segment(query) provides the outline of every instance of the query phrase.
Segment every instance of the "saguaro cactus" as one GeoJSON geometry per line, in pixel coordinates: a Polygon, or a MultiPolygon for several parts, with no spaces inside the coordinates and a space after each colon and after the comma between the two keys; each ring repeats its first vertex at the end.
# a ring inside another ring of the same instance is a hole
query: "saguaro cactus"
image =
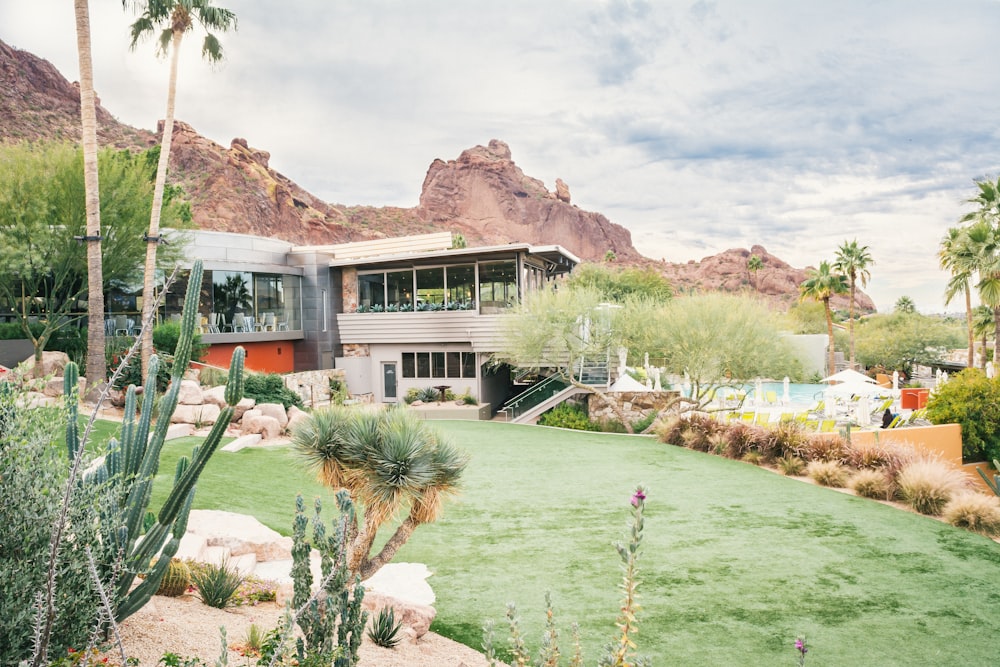
{"type": "MultiPolygon", "coordinates": [[[[136,418],[137,397],[134,385],[127,388],[121,440],[112,440],[103,464],[84,478],[84,483],[106,485],[108,500],[100,515],[102,537],[121,557],[121,563],[105,563],[101,575],[111,582],[116,598],[116,620],[121,621],[142,607],[157,590],[185,532],[198,478],[223,436],[233,414],[233,407],[242,398],[244,351],[240,346],[233,354],[225,397],[227,404],[203,444],[194,448],[190,458],[183,457],[178,461],[172,489],[150,528],[143,534],[143,520],[149,506],[153,480],[158,471],[160,456],[172,415],[177,405],[182,377],[189,364],[196,322],[203,270],[199,260],[191,270],[182,316],[180,337],[176,347],[170,384],[159,402],[157,422],[153,426],[152,419],[159,359],[154,355],[150,361],[141,408],[136,418]],[[144,581],[132,589],[135,580],[140,572],[147,572],[144,581]],[[156,564],[150,569],[151,559],[158,556],[156,564]]],[[[71,413],[67,433],[67,445],[72,459],[80,445],[76,427],[76,415],[71,413]]],[[[67,372],[66,381],[69,386],[71,372],[67,372]]]]}

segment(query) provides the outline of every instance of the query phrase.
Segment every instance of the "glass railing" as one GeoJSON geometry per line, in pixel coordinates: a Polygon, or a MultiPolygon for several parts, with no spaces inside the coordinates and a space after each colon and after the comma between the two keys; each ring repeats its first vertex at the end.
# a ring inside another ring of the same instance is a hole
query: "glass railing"
{"type": "Polygon", "coordinates": [[[534,385],[530,388],[507,402],[500,410],[506,414],[508,422],[513,420],[570,386],[568,382],[557,375],[553,375],[534,385]]]}

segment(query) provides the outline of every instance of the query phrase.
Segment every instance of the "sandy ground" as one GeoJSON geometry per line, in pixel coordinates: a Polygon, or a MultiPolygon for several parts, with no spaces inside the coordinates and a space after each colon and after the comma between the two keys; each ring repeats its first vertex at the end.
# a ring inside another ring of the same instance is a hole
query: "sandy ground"
{"type": "MultiPolygon", "coordinates": [[[[284,609],[272,603],[226,610],[218,610],[203,604],[191,594],[175,598],[154,595],[150,603],[122,624],[122,638],[127,656],[139,658],[142,667],[154,667],[165,652],[171,652],[185,658],[198,657],[210,665],[214,664],[221,652],[220,625],[227,628],[230,665],[237,666],[256,664],[255,659],[244,657],[239,649],[251,624],[257,624],[264,632],[276,626],[284,609]]],[[[360,667],[486,667],[488,663],[483,655],[463,645],[429,632],[415,642],[406,639],[393,649],[378,648],[365,637],[360,652],[360,667]]]]}

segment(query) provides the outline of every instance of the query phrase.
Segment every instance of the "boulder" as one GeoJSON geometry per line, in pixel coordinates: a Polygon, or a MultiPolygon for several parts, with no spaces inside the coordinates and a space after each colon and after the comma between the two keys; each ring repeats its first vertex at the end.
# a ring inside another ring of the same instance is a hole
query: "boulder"
{"type": "Polygon", "coordinates": [[[293,433],[296,427],[310,418],[308,413],[300,409],[295,406],[291,406],[288,410],[288,422],[286,425],[285,430],[290,433],[293,433]]]}
{"type": "Polygon", "coordinates": [[[370,616],[377,614],[379,610],[385,607],[392,607],[396,619],[404,628],[412,630],[414,640],[418,639],[427,633],[436,615],[435,607],[420,604],[393,597],[381,592],[368,590],[366,586],[366,590],[362,604],[363,608],[369,611],[370,616]]]}
{"type": "Polygon", "coordinates": [[[225,391],[226,387],[223,385],[213,387],[202,390],[202,396],[204,403],[211,403],[223,407],[226,405],[225,396],[225,391]]]}
{"type": "Polygon", "coordinates": [[[177,423],[194,424],[195,426],[215,424],[220,415],[221,411],[218,406],[211,404],[203,404],[199,405],[178,405],[171,417],[171,423],[177,423]]]}
{"type": "MultiPolygon", "coordinates": [[[[59,397],[63,395],[64,391],[64,378],[56,376],[46,382],[43,391],[44,395],[51,397],[59,397]]],[[[86,377],[80,376],[78,381],[79,395],[83,396],[86,392],[86,377]]]]}
{"type": "Polygon", "coordinates": [[[181,405],[201,405],[205,403],[202,390],[198,382],[191,380],[182,380],[180,386],[178,397],[178,403],[181,405]]]}
{"type": "Polygon", "coordinates": [[[57,351],[43,351],[40,366],[40,372],[34,374],[35,364],[35,359],[33,355],[19,364],[19,368],[26,374],[33,374],[37,377],[52,375],[61,375],[69,361],[69,357],[65,352],[57,351]]]}
{"type": "Polygon", "coordinates": [[[245,414],[241,422],[241,435],[256,434],[260,434],[265,440],[280,437],[282,430],[279,421],[273,417],[262,415],[258,415],[247,417],[245,414]]]}
{"type": "Polygon", "coordinates": [[[282,430],[288,425],[288,415],[283,405],[278,403],[258,403],[255,407],[255,409],[260,411],[264,416],[274,417],[279,423],[282,430]]]}
{"type": "Polygon", "coordinates": [[[233,557],[253,553],[258,561],[286,560],[291,558],[292,538],[283,537],[275,531],[265,526],[252,516],[217,510],[191,510],[187,531],[196,535],[205,537],[207,546],[228,548],[233,557]]]}
{"type": "Polygon", "coordinates": [[[256,399],[245,397],[240,400],[234,408],[233,416],[231,421],[234,422],[240,421],[246,412],[254,408],[256,404],[256,399]]]}
{"type": "Polygon", "coordinates": [[[569,188],[567,184],[558,177],[555,182],[556,188],[556,198],[560,201],[566,203],[570,203],[571,199],[569,188]]]}

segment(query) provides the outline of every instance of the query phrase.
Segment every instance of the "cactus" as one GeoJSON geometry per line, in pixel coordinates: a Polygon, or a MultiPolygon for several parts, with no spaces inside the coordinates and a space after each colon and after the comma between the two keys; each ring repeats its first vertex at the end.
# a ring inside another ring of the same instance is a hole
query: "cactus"
{"type": "Polygon", "coordinates": [[[178,597],[186,592],[191,583],[191,574],[189,566],[178,558],[171,558],[156,594],[172,597],[178,597]]]}
{"type": "MultiPolygon", "coordinates": [[[[150,358],[141,408],[136,416],[137,401],[135,386],[128,387],[120,441],[112,439],[103,465],[84,477],[84,483],[106,485],[109,495],[108,507],[103,507],[100,515],[102,539],[122,555],[120,567],[108,562],[102,575],[110,580],[115,593],[116,607],[115,621],[120,622],[142,607],[158,589],[185,532],[198,477],[217,448],[233,413],[233,405],[242,398],[242,380],[245,352],[240,346],[234,352],[229,372],[228,404],[201,446],[194,448],[190,458],[183,457],[178,461],[171,491],[151,526],[145,521],[154,477],[158,471],[160,456],[171,417],[177,405],[182,377],[189,363],[197,317],[203,270],[201,261],[196,261],[191,271],[182,314],[180,335],[175,351],[171,382],[159,402],[157,422],[153,425],[152,418],[159,361],[156,355],[150,358]],[[145,580],[133,588],[133,584],[140,573],[145,573],[145,580]],[[147,572],[148,565],[157,554],[160,560],[147,572]]],[[[80,446],[74,408],[68,420],[67,443],[71,460],[80,446]]],[[[67,366],[66,383],[68,389],[77,369],[67,366]]]]}

